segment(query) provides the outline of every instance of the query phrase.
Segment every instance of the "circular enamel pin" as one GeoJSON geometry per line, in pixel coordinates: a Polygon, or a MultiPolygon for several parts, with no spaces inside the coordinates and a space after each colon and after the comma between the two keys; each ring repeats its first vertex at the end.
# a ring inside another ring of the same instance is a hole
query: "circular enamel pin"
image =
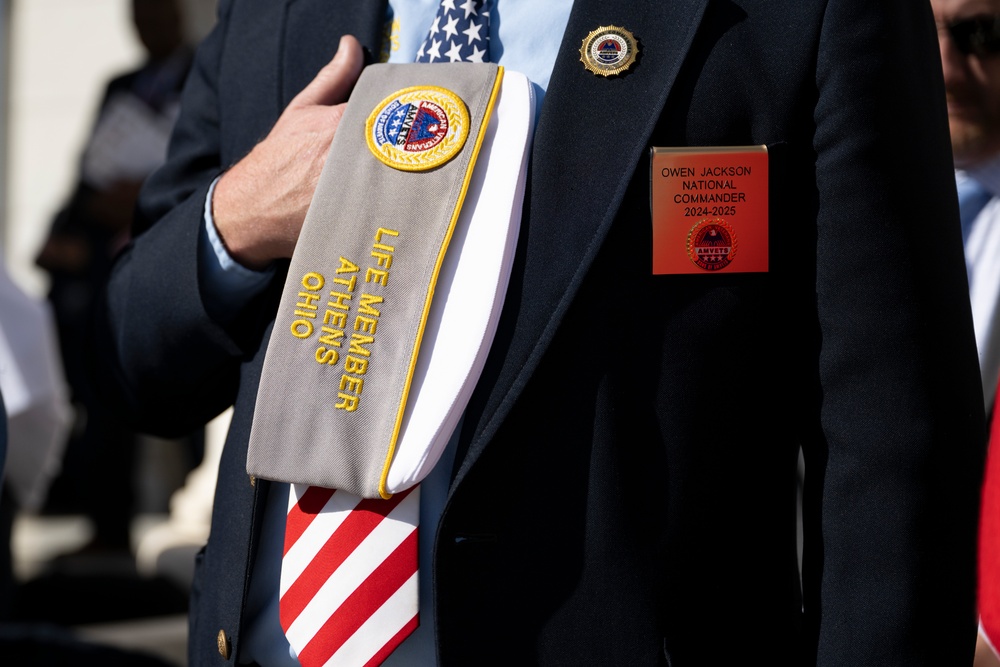
{"type": "Polygon", "coordinates": [[[581,59],[586,69],[597,75],[608,77],[617,75],[629,69],[636,59],[638,51],[638,44],[636,38],[626,29],[616,26],[602,26],[588,34],[584,39],[580,49],[581,59]]]}
{"type": "Polygon", "coordinates": [[[454,93],[443,88],[431,86],[416,86],[397,91],[378,104],[369,116],[366,123],[366,137],[369,148],[380,161],[393,168],[406,171],[425,171],[446,163],[462,149],[469,132],[469,116],[464,102],[454,93]]]}
{"type": "Polygon", "coordinates": [[[735,234],[731,225],[721,218],[706,218],[697,223],[690,231],[687,238],[687,252],[689,257],[694,264],[707,271],[718,271],[729,265],[732,261],[737,249],[737,243],[735,234]]]}

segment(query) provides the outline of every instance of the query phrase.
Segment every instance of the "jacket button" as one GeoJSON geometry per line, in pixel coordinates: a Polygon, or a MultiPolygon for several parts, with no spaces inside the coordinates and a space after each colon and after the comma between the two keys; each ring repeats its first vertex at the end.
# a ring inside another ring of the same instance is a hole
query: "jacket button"
{"type": "Polygon", "coordinates": [[[229,660],[231,653],[231,647],[230,642],[224,630],[220,630],[217,636],[217,644],[219,653],[225,660],[229,660]]]}

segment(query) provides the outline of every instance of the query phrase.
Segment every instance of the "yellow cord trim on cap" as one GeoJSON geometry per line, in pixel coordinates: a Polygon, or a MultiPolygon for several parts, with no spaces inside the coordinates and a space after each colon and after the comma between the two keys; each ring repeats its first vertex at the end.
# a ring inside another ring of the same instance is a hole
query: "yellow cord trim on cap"
{"type": "MultiPolygon", "coordinates": [[[[394,455],[403,419],[409,391],[426,323],[440,270],[465,199],[474,169],[501,86],[503,75],[503,67],[498,67],[496,77],[491,94],[480,125],[481,130],[478,134],[447,231],[436,261],[418,328],[417,334],[407,373],[400,404],[389,447],[379,485],[379,493],[382,498],[389,499],[393,495],[387,491],[387,478],[394,455]]],[[[468,118],[466,114],[465,128],[469,126],[468,118]]]]}

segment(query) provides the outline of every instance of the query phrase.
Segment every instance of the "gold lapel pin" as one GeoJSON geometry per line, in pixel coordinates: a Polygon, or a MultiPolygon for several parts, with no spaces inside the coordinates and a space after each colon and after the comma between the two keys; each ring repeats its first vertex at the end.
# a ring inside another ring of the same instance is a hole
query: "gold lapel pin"
{"type": "Polygon", "coordinates": [[[597,75],[607,77],[618,75],[628,70],[636,60],[638,49],[638,43],[634,35],[626,29],[616,26],[602,26],[591,32],[585,37],[580,48],[580,59],[586,69],[597,75]]]}

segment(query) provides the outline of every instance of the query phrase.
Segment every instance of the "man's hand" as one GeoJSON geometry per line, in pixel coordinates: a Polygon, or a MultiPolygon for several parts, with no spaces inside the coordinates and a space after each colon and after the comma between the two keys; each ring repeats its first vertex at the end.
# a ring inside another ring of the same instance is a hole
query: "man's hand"
{"type": "Polygon", "coordinates": [[[264,268],[274,259],[291,257],[334,134],[346,107],[345,102],[363,67],[362,47],[353,36],[343,36],[334,59],[320,71],[311,83],[292,100],[268,135],[244,158],[222,176],[214,191],[212,210],[216,227],[227,249],[233,258],[248,268],[264,268]]]}

